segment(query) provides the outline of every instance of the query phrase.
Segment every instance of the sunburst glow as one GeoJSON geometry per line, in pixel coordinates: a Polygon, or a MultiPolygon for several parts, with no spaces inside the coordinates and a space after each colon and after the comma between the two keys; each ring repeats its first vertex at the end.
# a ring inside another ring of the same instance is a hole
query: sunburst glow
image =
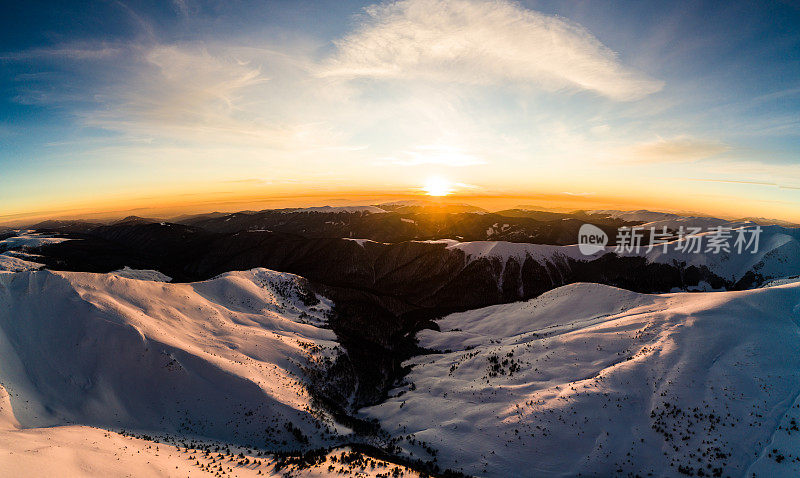
{"type": "Polygon", "coordinates": [[[452,183],[446,179],[441,177],[429,177],[426,181],[423,189],[425,190],[427,195],[432,196],[445,196],[452,193],[452,183]]]}

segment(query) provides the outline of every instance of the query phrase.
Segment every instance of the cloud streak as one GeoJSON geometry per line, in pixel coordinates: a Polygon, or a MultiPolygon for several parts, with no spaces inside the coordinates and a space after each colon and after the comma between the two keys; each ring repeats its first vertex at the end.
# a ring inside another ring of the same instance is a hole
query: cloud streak
{"type": "Polygon", "coordinates": [[[662,89],[663,83],[622,65],[617,55],[581,26],[565,20],[523,8],[519,4],[505,0],[488,1],[470,0],[402,0],[394,3],[374,5],[366,8],[361,22],[354,32],[335,42],[337,50],[318,73],[322,76],[348,78],[419,79],[472,84],[534,84],[547,91],[570,90],[587,90],[615,100],[627,101],[640,99],[662,89]]]}
{"type": "Polygon", "coordinates": [[[729,146],[721,142],[702,140],[686,137],[678,137],[665,139],[634,145],[629,152],[633,162],[646,163],[668,163],[691,162],[712,157],[730,150],[729,146]]]}
{"type": "Polygon", "coordinates": [[[15,52],[0,54],[0,61],[7,61],[66,60],[79,61],[106,60],[117,56],[124,52],[122,48],[110,46],[70,45],[50,48],[38,48],[15,52]]]}
{"type": "Polygon", "coordinates": [[[291,135],[291,131],[279,131],[279,127],[260,124],[249,115],[242,114],[240,105],[251,91],[269,80],[259,68],[238,60],[229,54],[213,54],[203,45],[156,45],[144,51],[138,73],[131,81],[113,86],[101,95],[105,108],[87,112],[84,118],[88,125],[123,132],[157,137],[170,136],[184,139],[205,137],[212,140],[219,140],[226,137],[270,137],[291,135]]]}

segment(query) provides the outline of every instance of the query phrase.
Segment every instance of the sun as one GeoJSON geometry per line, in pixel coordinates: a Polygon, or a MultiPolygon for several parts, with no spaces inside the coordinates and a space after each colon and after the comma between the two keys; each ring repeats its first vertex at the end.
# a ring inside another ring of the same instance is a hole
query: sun
{"type": "Polygon", "coordinates": [[[446,196],[452,192],[452,184],[447,179],[440,177],[428,177],[423,188],[428,196],[446,196]]]}

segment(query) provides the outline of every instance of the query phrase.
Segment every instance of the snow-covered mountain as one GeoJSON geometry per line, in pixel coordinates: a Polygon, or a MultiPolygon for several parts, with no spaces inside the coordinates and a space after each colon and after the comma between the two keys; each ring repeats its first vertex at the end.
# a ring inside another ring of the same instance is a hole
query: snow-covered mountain
{"type": "Polygon", "coordinates": [[[646,223],[674,219],[681,217],[678,214],[643,210],[626,211],[622,210],[590,210],[585,212],[590,215],[609,217],[630,222],[639,222],[646,223]]]}
{"type": "Polygon", "coordinates": [[[437,450],[440,464],[480,476],[720,476],[796,476],[800,471],[800,328],[800,283],[739,292],[645,295],[596,284],[578,283],[552,290],[535,299],[450,315],[437,322],[442,332],[426,331],[419,333],[420,345],[439,352],[409,360],[412,371],[387,402],[362,410],[366,416],[378,419],[392,434],[406,437],[400,445],[407,454],[420,455],[427,446],[437,450]]]}
{"type": "Polygon", "coordinates": [[[652,211],[648,210],[636,210],[632,211],[620,210],[590,210],[585,213],[590,216],[613,218],[633,222],[672,226],[676,228],[682,225],[690,224],[706,226],[707,225],[711,226],[731,224],[736,225],[756,224],[763,225],[777,225],[785,227],[797,227],[797,224],[782,220],[759,217],[753,218],[744,218],[733,220],[728,220],[700,215],[682,215],[674,213],[652,211]]]}
{"type": "Polygon", "coordinates": [[[31,231],[10,231],[6,235],[0,242],[0,273],[9,272],[14,272],[30,270],[36,270],[44,267],[44,264],[36,262],[38,256],[27,252],[29,249],[38,247],[48,244],[57,244],[65,241],[68,239],[54,237],[50,235],[38,233],[31,231]]]}
{"type": "Polygon", "coordinates": [[[703,216],[681,215],[673,213],[660,212],[645,210],[626,211],[618,210],[593,210],[586,213],[590,217],[596,216],[599,217],[619,219],[629,222],[641,223],[645,228],[654,227],[660,228],[665,226],[671,230],[678,230],[681,226],[688,227],[701,227],[704,229],[720,225],[732,227],[738,227],[752,225],[756,224],[748,221],[733,221],[707,216],[703,216]]]}
{"type": "Polygon", "coordinates": [[[277,209],[276,212],[285,213],[309,212],[326,213],[357,213],[355,212],[364,213],[371,213],[375,214],[386,213],[387,211],[375,206],[366,205],[368,206],[323,206],[300,208],[277,209]]]}
{"type": "MultiPolygon", "coordinates": [[[[451,240],[427,241],[444,244],[447,249],[463,251],[468,262],[487,260],[498,263],[504,272],[511,264],[516,269],[522,270],[526,261],[552,268],[560,264],[574,270],[573,261],[584,263],[594,261],[607,254],[613,254],[623,257],[642,257],[649,263],[655,263],[684,268],[705,269],[712,274],[733,284],[749,279],[747,286],[756,285],[768,281],[800,274],[800,229],[777,226],[756,226],[751,223],[725,223],[712,226],[694,222],[689,218],[669,219],[668,229],[677,230],[681,226],[701,227],[703,231],[700,235],[707,241],[710,234],[709,229],[718,225],[732,228],[731,251],[718,253],[702,248],[698,253],[677,250],[680,240],[676,239],[667,244],[665,253],[663,245],[649,248],[646,244],[634,250],[618,252],[613,245],[590,255],[583,255],[576,246],[558,246],[542,244],[515,243],[500,241],[482,241],[462,242],[451,240]],[[749,237],[756,227],[760,228],[758,247],[738,251],[732,246],[740,228],[749,237]]],[[[667,224],[662,221],[642,224],[645,240],[652,224],[658,232],[667,224]]],[[[555,267],[563,271],[564,266],[555,267]]]]}
{"type": "Polygon", "coordinates": [[[469,204],[450,202],[445,202],[430,200],[401,200],[378,204],[377,206],[384,210],[405,213],[413,213],[417,212],[422,213],[470,213],[481,214],[486,213],[486,210],[469,204]]]}
{"type": "MultiPolygon", "coordinates": [[[[14,454],[35,464],[31,451],[59,443],[71,450],[66,458],[48,454],[56,462],[83,455],[100,470],[121,468],[96,454],[134,460],[132,452],[152,457],[153,436],[161,450],[155,453],[191,460],[194,467],[178,466],[176,473],[194,470],[221,472],[220,456],[206,454],[208,447],[223,449],[224,460],[259,460],[258,472],[280,472],[281,457],[256,453],[322,449],[312,461],[322,477],[343,445],[398,451],[430,472],[433,463],[480,476],[653,474],[658,475],[737,476],[752,472],[790,475],[800,470],[795,437],[800,381],[797,325],[800,321],[800,229],[763,225],[756,254],[662,252],[661,248],[616,254],[612,246],[586,257],[578,247],[498,241],[415,240],[392,243],[245,230],[214,234],[195,226],[131,221],[63,239],[29,231],[5,236],[0,261],[0,443],[17,432],[21,445],[0,447],[0,474],[27,474],[31,468],[8,468],[14,454]],[[648,295],[598,284],[579,281],[610,284],[640,291],[763,287],[737,292],[648,295]],[[104,273],[39,271],[42,267],[110,271],[104,273]],[[437,322],[441,332],[422,330],[447,313],[437,322]],[[385,396],[398,378],[407,382],[385,396]],[[118,445],[123,438],[129,447],[123,455],[118,445]],[[115,434],[123,428],[140,438],[115,434]],[[385,430],[374,430],[373,417],[385,430]]],[[[385,469],[370,469],[361,451],[346,459],[375,476],[385,469]]],[[[170,460],[152,458],[152,466],[163,471],[170,460]]],[[[395,219],[390,213],[358,215],[395,219]]]]}
{"type": "Polygon", "coordinates": [[[19,231],[1,240],[0,241],[0,252],[13,249],[27,249],[41,246],[47,244],[57,244],[65,241],[68,239],[55,237],[47,234],[38,233],[33,231],[19,231]]]}
{"type": "Polygon", "coordinates": [[[157,270],[147,270],[133,269],[127,266],[111,273],[117,276],[126,278],[159,282],[169,282],[173,279],[157,270]]]}
{"type": "MultiPolygon", "coordinates": [[[[597,281],[631,288],[632,280],[616,281],[617,271],[638,267],[627,258],[642,257],[649,263],[669,266],[677,276],[656,285],[667,288],[636,289],[642,291],[668,291],[674,288],[700,287],[700,282],[713,283],[715,288],[745,288],[782,277],[785,268],[791,274],[800,273],[794,268],[800,228],[764,225],[757,254],[709,254],[705,250],[690,254],[646,250],[650,227],[659,232],[666,227],[674,237],[681,228],[698,227],[705,232],[716,226],[752,231],[758,226],[750,222],[733,222],[706,217],[686,217],[668,213],[604,211],[609,214],[575,214],[546,220],[493,214],[417,214],[349,212],[293,212],[272,210],[255,213],[238,213],[192,221],[190,225],[133,220],[108,226],[98,226],[62,244],[41,244],[42,260],[31,260],[51,267],[106,272],[127,267],[158,270],[180,281],[204,279],[225,271],[261,267],[297,273],[314,281],[331,282],[319,276],[330,272],[337,282],[354,271],[376,277],[376,269],[396,268],[401,263],[379,264],[384,256],[408,255],[403,264],[419,261],[432,262],[430,270],[436,271],[439,263],[461,263],[466,269],[478,263],[488,264],[495,287],[504,289],[503,301],[523,299],[570,281],[597,281]],[[609,247],[600,252],[614,253],[620,227],[640,226],[643,237],[641,250],[622,254],[627,260],[617,261],[607,258],[587,268],[583,265],[604,255],[583,256],[576,247],[581,226],[592,221],[609,237],[609,247]],[[351,240],[372,246],[356,253],[351,240]],[[310,264],[325,264],[320,275],[311,270],[310,264]],[[427,243],[425,248],[407,247],[408,243],[427,243]],[[342,258],[333,268],[330,257],[342,258]],[[515,297],[507,295],[514,290],[522,291],[515,297]]],[[[418,291],[425,289],[426,278],[409,277],[404,280],[421,281],[418,291]]],[[[374,284],[353,284],[360,288],[374,284]]]]}
{"type": "Polygon", "coordinates": [[[315,410],[303,385],[302,367],[336,353],[335,335],[323,327],[331,303],[305,290],[302,278],[262,269],[229,273],[205,282],[177,284],[127,278],[117,274],[101,274],[34,271],[0,275],[0,382],[8,393],[16,420],[25,428],[70,424],[194,435],[244,444],[294,449],[299,442],[317,446],[330,444],[336,429],[321,411],[315,410]]]}
{"type": "Polygon", "coordinates": [[[24,271],[29,270],[37,270],[45,266],[44,264],[33,262],[31,257],[22,253],[18,253],[11,251],[0,253],[0,273],[24,271]]]}
{"type": "Polygon", "coordinates": [[[310,290],[304,278],[264,269],[228,273],[204,282],[167,284],[162,273],[127,269],[108,274],[38,271],[0,273],[0,476],[197,476],[267,476],[324,477],[333,473],[369,477],[396,476],[416,477],[421,474],[379,452],[377,457],[311,397],[312,376],[342,352],[327,323],[333,303],[310,290]]]}
{"type": "MultiPolygon", "coordinates": [[[[760,228],[758,250],[744,250],[740,253],[733,246],[729,252],[718,252],[684,253],[676,249],[677,241],[670,242],[665,253],[662,247],[654,247],[649,253],[645,248],[640,252],[646,256],[648,261],[666,264],[680,264],[684,267],[690,266],[705,267],[718,276],[735,283],[749,275],[757,275],[762,278],[753,281],[753,286],[765,280],[779,279],[800,274],[800,229],[777,226],[758,226],[750,225],[732,225],[734,239],[740,229],[749,237],[756,227],[760,228]]],[[[707,237],[713,233],[707,231],[700,234],[707,237]]]]}
{"type": "MultiPolygon", "coordinates": [[[[411,372],[385,403],[361,410],[365,417],[378,419],[408,459],[436,460],[439,466],[481,476],[555,476],[633,474],[720,476],[788,476],[800,472],[799,435],[794,433],[800,414],[800,282],[740,292],[646,295],[602,285],[580,283],[558,288],[532,300],[452,314],[437,322],[441,332],[429,330],[419,333],[420,345],[439,352],[410,359],[411,372]]],[[[314,404],[307,390],[306,367],[339,353],[333,332],[324,328],[331,302],[310,292],[300,277],[262,269],[229,273],[204,282],[176,284],[104,274],[31,271],[0,274],[0,437],[13,437],[14,462],[0,456],[0,468],[29,471],[37,461],[28,449],[46,450],[51,462],[72,468],[70,457],[82,456],[90,470],[120,470],[118,461],[163,475],[175,459],[180,473],[214,465],[201,442],[179,445],[202,438],[240,446],[253,463],[257,457],[246,445],[274,450],[337,446],[351,433],[314,404]],[[171,439],[127,438],[110,431],[122,429],[148,436],[163,434],[171,439]],[[162,450],[145,463],[138,457],[157,446],[162,450]]],[[[276,470],[275,456],[258,457],[260,465],[239,472],[276,470]]]]}

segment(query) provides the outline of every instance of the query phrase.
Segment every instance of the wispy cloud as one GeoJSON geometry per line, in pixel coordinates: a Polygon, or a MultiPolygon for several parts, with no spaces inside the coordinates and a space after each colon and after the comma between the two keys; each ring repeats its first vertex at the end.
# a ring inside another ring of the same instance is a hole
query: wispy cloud
{"type": "Polygon", "coordinates": [[[734,161],[725,161],[722,168],[710,161],[703,170],[698,170],[698,173],[704,172],[702,180],[738,184],[745,184],[769,186],[774,186],[781,189],[794,190],[800,189],[800,168],[795,164],[768,164],[760,161],[748,160],[738,160],[734,161]]]}
{"type": "Polygon", "coordinates": [[[651,163],[667,163],[690,162],[712,157],[730,150],[729,146],[720,142],[684,137],[660,139],[651,142],[636,144],[629,149],[630,160],[634,162],[651,163]]]}
{"type": "Polygon", "coordinates": [[[37,48],[14,52],[0,53],[0,61],[58,60],[105,60],[120,55],[125,49],[112,46],[72,45],[63,45],[50,48],[37,48]]]}
{"type": "MultiPolygon", "coordinates": [[[[205,136],[212,141],[228,136],[251,136],[256,137],[275,134],[279,127],[258,126],[246,115],[238,114],[249,90],[270,80],[259,69],[228,54],[212,54],[202,45],[156,45],[144,51],[136,76],[127,82],[112,85],[97,97],[105,107],[85,113],[84,120],[89,125],[117,131],[163,137],[183,138],[205,136]]],[[[292,135],[292,131],[281,131],[280,135],[292,135]]]]}
{"type": "Polygon", "coordinates": [[[775,182],[758,181],[736,180],[710,179],[702,178],[684,178],[688,181],[709,182],[713,183],[734,184],[740,184],[758,186],[763,186],[776,187],[782,189],[800,189],[800,186],[792,186],[782,185],[775,182]]]}
{"type": "MultiPolygon", "coordinates": [[[[83,144],[91,147],[94,155],[101,154],[154,159],[166,156],[209,160],[210,156],[246,158],[261,163],[287,158],[332,158],[355,154],[366,149],[366,145],[349,141],[319,110],[330,111],[331,88],[321,92],[324,81],[312,77],[312,84],[306,84],[305,62],[286,52],[279,54],[268,48],[254,48],[225,43],[192,42],[163,44],[139,44],[132,48],[125,67],[130,73],[117,81],[101,83],[86,94],[89,106],[74,111],[81,125],[120,134],[103,138],[99,144],[83,144]],[[298,109],[298,97],[307,103],[298,109]],[[147,145],[148,155],[141,147],[147,145]]],[[[109,62],[97,70],[104,71],[118,67],[118,63],[109,62]]]]}
{"type": "Polygon", "coordinates": [[[114,4],[119,7],[120,10],[124,12],[134,26],[135,25],[145,37],[151,41],[156,41],[157,37],[155,30],[151,22],[121,0],[117,0],[114,4]]]}
{"type": "Polygon", "coordinates": [[[546,90],[589,90],[616,100],[637,100],[658,91],[664,86],[662,82],[623,66],[617,55],[581,26],[559,17],[550,16],[524,8],[514,2],[503,0],[490,1],[472,0],[403,0],[368,7],[358,28],[351,34],[336,42],[337,51],[318,74],[325,76],[352,78],[384,78],[423,79],[476,84],[535,84],[546,90]]]}

